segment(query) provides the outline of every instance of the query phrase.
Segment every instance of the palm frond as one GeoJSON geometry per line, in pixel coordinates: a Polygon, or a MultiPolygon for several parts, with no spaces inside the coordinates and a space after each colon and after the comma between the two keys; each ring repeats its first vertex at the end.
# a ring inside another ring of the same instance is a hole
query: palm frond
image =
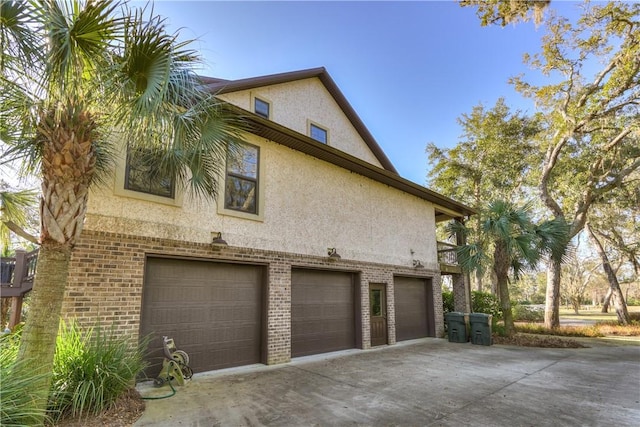
{"type": "Polygon", "coordinates": [[[545,221],[535,227],[534,231],[538,239],[538,245],[539,251],[550,256],[554,260],[566,261],[566,257],[569,250],[569,235],[570,227],[563,217],[558,217],[551,220],[545,221]]]}
{"type": "Polygon", "coordinates": [[[30,2],[14,0],[1,0],[0,5],[0,44],[2,51],[0,58],[0,68],[4,76],[8,71],[18,75],[24,71],[23,67],[27,65],[31,67],[44,63],[41,56],[44,51],[43,40],[38,31],[38,23],[34,19],[37,14],[37,10],[30,2]]]}
{"type": "Polygon", "coordinates": [[[9,220],[21,226],[27,225],[28,221],[28,214],[29,210],[37,206],[38,194],[37,190],[31,189],[13,191],[2,189],[0,192],[0,213],[3,220],[9,220]]]}
{"type": "Polygon", "coordinates": [[[485,267],[490,261],[485,248],[480,244],[474,243],[456,247],[456,256],[461,268],[466,272],[471,272],[479,269],[484,271],[485,267]]]}
{"type": "Polygon", "coordinates": [[[116,47],[116,43],[124,27],[125,21],[123,17],[114,17],[114,11],[120,6],[120,2],[102,1],[83,2],[71,0],[60,1],[56,0],[44,0],[42,12],[47,16],[47,34],[49,44],[46,75],[49,82],[49,91],[57,93],[64,93],[82,91],[86,82],[100,74],[100,70],[107,66],[108,51],[116,47]]]}

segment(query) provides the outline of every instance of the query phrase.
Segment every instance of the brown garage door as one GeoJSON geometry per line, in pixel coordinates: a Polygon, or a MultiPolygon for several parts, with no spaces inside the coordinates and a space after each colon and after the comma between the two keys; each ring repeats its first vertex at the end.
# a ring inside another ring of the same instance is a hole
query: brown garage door
{"type": "Polygon", "coordinates": [[[154,364],[147,372],[155,376],[159,371],[159,363],[162,359],[162,336],[166,335],[174,339],[176,346],[189,354],[192,370],[200,372],[261,362],[262,299],[263,267],[256,266],[161,258],[148,258],[145,273],[141,327],[141,336],[153,335],[153,340],[149,347],[152,352],[148,360],[154,364]]]}
{"type": "Polygon", "coordinates": [[[354,282],[352,273],[312,270],[293,269],[292,274],[292,356],[294,357],[347,349],[355,348],[355,323],[354,282]]]}
{"type": "Polygon", "coordinates": [[[426,279],[399,277],[394,277],[394,284],[395,309],[396,323],[396,340],[400,341],[431,336],[435,336],[435,326],[433,306],[433,297],[431,281],[426,279]]]}

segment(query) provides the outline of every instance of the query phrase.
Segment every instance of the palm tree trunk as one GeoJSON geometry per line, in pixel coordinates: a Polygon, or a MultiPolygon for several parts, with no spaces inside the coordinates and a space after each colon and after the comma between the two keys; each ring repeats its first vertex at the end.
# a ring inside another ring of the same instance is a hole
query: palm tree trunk
{"type": "Polygon", "coordinates": [[[508,286],[509,258],[508,258],[507,250],[503,242],[495,242],[494,259],[494,272],[496,277],[497,289],[499,294],[505,328],[505,332],[507,336],[512,336],[515,332],[515,327],[511,309],[510,298],[508,286]]]}
{"type": "Polygon", "coordinates": [[[95,172],[96,154],[93,146],[95,123],[89,114],[71,103],[67,105],[60,105],[43,116],[38,128],[38,132],[43,142],[42,155],[42,199],[40,205],[41,231],[41,243],[29,315],[22,335],[19,357],[27,359],[34,372],[45,374],[42,381],[37,384],[38,410],[46,407],[56,346],[56,339],[68,275],[72,249],[81,233],[86,213],[89,187],[95,172]]]}
{"type": "Polygon", "coordinates": [[[55,352],[59,315],[62,306],[69,270],[71,251],[71,246],[48,241],[41,246],[38,257],[37,272],[31,297],[31,309],[22,334],[19,358],[28,360],[28,367],[36,374],[46,374],[36,388],[40,401],[39,408],[46,404],[51,378],[51,369],[55,352]]]}
{"type": "Polygon", "coordinates": [[[611,297],[613,301],[619,323],[627,326],[630,322],[630,318],[626,304],[616,275],[612,267],[607,254],[604,248],[588,223],[586,223],[585,228],[601,259],[603,268],[606,274],[610,287],[611,293],[611,297]]]}

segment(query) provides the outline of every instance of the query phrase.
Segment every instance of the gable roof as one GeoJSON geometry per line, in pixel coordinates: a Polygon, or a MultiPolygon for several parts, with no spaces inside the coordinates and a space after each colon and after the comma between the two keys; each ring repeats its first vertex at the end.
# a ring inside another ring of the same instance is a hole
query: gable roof
{"type": "Polygon", "coordinates": [[[204,86],[214,94],[221,94],[316,77],[320,80],[351,122],[354,127],[380,162],[383,168],[377,166],[328,145],[319,142],[308,136],[232,104],[225,102],[224,107],[245,120],[251,133],[314,157],[428,201],[435,205],[436,222],[455,218],[468,217],[478,212],[474,209],[411,181],[401,177],[327,72],[324,67],[310,69],[237,80],[229,80],[207,77],[201,77],[204,86]]]}
{"type": "Polygon", "coordinates": [[[221,94],[300,80],[317,77],[322,83],[333,98],[384,169],[396,174],[398,173],[393,165],[333,80],[324,67],[309,69],[236,80],[225,80],[205,77],[202,80],[206,87],[214,94],[221,94]]]}

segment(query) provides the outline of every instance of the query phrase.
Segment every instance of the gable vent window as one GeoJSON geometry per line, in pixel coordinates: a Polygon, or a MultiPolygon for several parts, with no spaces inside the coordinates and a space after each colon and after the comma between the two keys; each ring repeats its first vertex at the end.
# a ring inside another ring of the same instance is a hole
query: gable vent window
{"type": "Polygon", "coordinates": [[[243,143],[237,145],[234,149],[230,151],[227,160],[227,166],[225,188],[225,208],[253,214],[257,214],[259,152],[259,147],[243,143]]]}
{"type": "Polygon", "coordinates": [[[327,144],[327,130],[320,127],[314,124],[310,124],[310,137],[324,144],[327,144]]]}
{"type": "Polygon", "coordinates": [[[254,110],[256,114],[263,117],[267,119],[269,119],[270,115],[270,105],[269,103],[258,98],[254,98],[254,110]]]}

